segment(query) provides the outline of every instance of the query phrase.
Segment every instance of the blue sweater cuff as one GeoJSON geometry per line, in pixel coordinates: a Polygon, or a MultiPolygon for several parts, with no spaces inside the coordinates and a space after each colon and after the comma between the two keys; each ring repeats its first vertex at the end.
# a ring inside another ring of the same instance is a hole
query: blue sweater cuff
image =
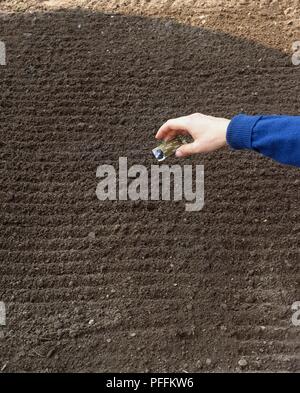
{"type": "Polygon", "coordinates": [[[254,127],[257,122],[261,117],[260,115],[254,116],[240,114],[233,117],[231,121],[228,126],[226,135],[227,143],[234,149],[252,149],[252,132],[254,127]]]}

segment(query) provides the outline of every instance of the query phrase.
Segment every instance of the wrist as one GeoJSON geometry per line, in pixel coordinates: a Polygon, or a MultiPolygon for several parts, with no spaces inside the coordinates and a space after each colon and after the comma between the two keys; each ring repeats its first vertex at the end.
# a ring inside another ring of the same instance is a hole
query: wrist
{"type": "Polygon", "coordinates": [[[222,145],[223,146],[227,145],[227,131],[231,120],[223,118],[221,119],[220,120],[220,142],[222,145]]]}

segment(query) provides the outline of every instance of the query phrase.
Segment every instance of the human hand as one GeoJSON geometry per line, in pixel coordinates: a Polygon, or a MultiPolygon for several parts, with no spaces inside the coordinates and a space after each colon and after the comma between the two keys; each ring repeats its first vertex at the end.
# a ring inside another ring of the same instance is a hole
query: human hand
{"type": "Polygon", "coordinates": [[[177,149],[176,154],[177,157],[185,157],[193,154],[209,152],[216,150],[226,145],[226,136],[227,128],[230,122],[228,119],[204,115],[205,114],[196,113],[191,115],[168,120],[168,121],[161,126],[156,135],[156,139],[162,139],[166,141],[173,139],[177,134],[185,135],[189,135],[195,140],[191,143],[186,144],[177,149]]]}

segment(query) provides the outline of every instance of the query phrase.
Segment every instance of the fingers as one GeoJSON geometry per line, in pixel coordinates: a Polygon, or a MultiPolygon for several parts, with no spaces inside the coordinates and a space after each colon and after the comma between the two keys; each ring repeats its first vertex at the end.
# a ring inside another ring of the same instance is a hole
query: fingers
{"type": "Polygon", "coordinates": [[[198,153],[200,149],[199,144],[197,141],[194,141],[194,142],[182,145],[181,147],[176,150],[176,156],[179,157],[183,157],[190,156],[190,155],[198,153]]]}
{"type": "Polygon", "coordinates": [[[169,120],[161,126],[156,135],[156,138],[159,139],[169,140],[174,138],[176,135],[180,134],[184,134],[184,135],[188,134],[187,123],[186,117],[180,117],[178,118],[169,120]]]}
{"type": "Polygon", "coordinates": [[[188,133],[187,131],[180,129],[176,130],[172,130],[167,133],[163,138],[159,138],[159,139],[163,139],[165,141],[169,141],[173,139],[178,135],[187,135],[188,133]]]}

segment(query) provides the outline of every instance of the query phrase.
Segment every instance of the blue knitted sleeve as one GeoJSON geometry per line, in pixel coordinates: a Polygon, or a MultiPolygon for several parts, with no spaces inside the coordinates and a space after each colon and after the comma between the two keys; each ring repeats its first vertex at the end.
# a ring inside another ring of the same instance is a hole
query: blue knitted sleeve
{"type": "Polygon", "coordinates": [[[300,116],[268,115],[247,116],[249,115],[240,114],[232,118],[227,130],[227,142],[233,149],[251,149],[256,151],[279,162],[300,167],[300,116]]]}

